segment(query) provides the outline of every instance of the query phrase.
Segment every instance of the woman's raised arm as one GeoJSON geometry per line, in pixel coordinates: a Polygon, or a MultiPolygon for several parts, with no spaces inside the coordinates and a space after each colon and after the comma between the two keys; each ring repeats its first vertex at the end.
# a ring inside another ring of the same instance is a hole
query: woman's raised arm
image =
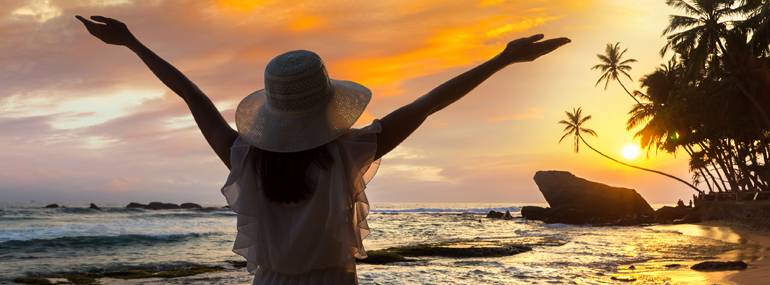
{"type": "Polygon", "coordinates": [[[383,131],[378,135],[375,159],[378,159],[396,147],[421,125],[428,116],[442,109],[463,97],[495,73],[513,63],[532,61],[570,42],[568,38],[559,38],[542,41],[544,35],[536,35],[531,37],[523,38],[510,42],[502,52],[492,59],[442,84],[413,102],[402,107],[383,117],[380,121],[383,131]]]}
{"type": "Polygon", "coordinates": [[[108,44],[125,46],[138,55],[151,71],[167,86],[184,100],[188,106],[198,126],[211,147],[228,168],[231,168],[230,159],[230,148],[238,136],[238,132],[232,129],[208,97],[191,81],[177,69],[150,50],[135,38],[124,23],[114,19],[98,16],[90,17],[95,23],[80,16],[76,16],[85,26],[92,35],[108,44]]]}

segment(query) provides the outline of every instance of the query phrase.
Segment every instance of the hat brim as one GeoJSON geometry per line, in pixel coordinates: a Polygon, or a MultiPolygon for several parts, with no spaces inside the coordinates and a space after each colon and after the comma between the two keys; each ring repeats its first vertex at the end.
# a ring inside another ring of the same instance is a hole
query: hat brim
{"type": "Polygon", "coordinates": [[[266,93],[265,89],[254,92],[243,99],[236,109],[236,126],[241,136],[250,144],[261,149],[274,152],[296,152],[311,149],[328,143],[337,138],[349,130],[362,114],[371,99],[372,94],[370,90],[362,85],[354,82],[330,79],[335,92],[325,104],[317,109],[299,114],[295,113],[282,113],[271,109],[266,102],[266,93]]]}

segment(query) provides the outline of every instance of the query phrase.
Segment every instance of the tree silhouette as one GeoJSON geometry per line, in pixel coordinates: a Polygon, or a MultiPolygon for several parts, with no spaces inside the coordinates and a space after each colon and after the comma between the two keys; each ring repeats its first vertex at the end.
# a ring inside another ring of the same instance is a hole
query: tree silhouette
{"type": "MultiPolygon", "coordinates": [[[[701,68],[708,66],[716,72],[721,73],[720,65],[724,65],[725,69],[732,72],[738,72],[741,68],[735,58],[736,54],[732,53],[726,49],[722,41],[734,34],[736,29],[729,29],[733,24],[741,27],[737,30],[751,30],[753,35],[751,41],[753,45],[766,43],[769,38],[766,34],[768,30],[766,21],[770,16],[770,7],[762,1],[748,1],[738,8],[734,8],[735,0],[667,0],[666,4],[674,8],[683,10],[686,15],[670,15],[668,25],[664,30],[662,35],[667,37],[667,43],[659,53],[662,57],[669,48],[675,51],[688,51],[692,59],[688,77],[699,73],[701,68]],[[742,21],[735,21],[735,17],[742,14],[752,16],[742,21]]],[[[734,82],[735,87],[752,103],[765,125],[770,129],[770,119],[762,106],[741,80],[734,82]]],[[[767,47],[761,47],[764,51],[767,47]]]]}
{"type": "Polygon", "coordinates": [[[623,165],[637,169],[659,174],[663,175],[681,182],[692,188],[700,193],[704,192],[687,182],[676,177],[659,171],[644,168],[628,164],[617,160],[597,150],[588,144],[582,137],[581,133],[589,134],[593,136],[598,137],[595,131],[581,127],[585,122],[592,118],[590,115],[582,118],[582,107],[574,108],[572,113],[565,111],[565,112],[569,120],[562,120],[557,123],[566,125],[564,132],[566,132],[559,141],[559,143],[565,138],[570,135],[574,135],[574,149],[575,153],[579,153],[579,144],[581,141],[593,151],[613,161],[623,165]]]}
{"type": "Polygon", "coordinates": [[[595,85],[596,86],[603,81],[605,81],[605,85],[604,90],[606,90],[610,81],[617,81],[630,97],[638,103],[639,102],[626,88],[618,78],[620,74],[627,76],[629,80],[633,81],[632,77],[626,72],[632,69],[628,64],[629,63],[638,62],[634,59],[629,59],[621,61],[622,56],[627,52],[627,48],[620,53],[619,41],[614,46],[610,43],[607,44],[604,55],[600,54],[595,55],[600,59],[601,63],[594,66],[590,70],[599,69],[603,73],[595,85]]]}

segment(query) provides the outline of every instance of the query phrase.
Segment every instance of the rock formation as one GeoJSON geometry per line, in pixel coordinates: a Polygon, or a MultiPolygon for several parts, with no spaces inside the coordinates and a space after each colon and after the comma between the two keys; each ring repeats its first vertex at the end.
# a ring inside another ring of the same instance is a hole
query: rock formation
{"type": "Polygon", "coordinates": [[[504,213],[493,210],[491,210],[487,215],[486,217],[489,218],[499,219],[504,217],[504,213]]]}
{"type": "Polygon", "coordinates": [[[647,202],[635,190],[626,188],[610,186],[580,178],[566,171],[539,171],[535,174],[534,179],[544,197],[551,207],[550,209],[527,208],[527,210],[522,209],[522,214],[525,218],[539,216],[546,222],[575,224],[594,223],[615,223],[624,225],[637,224],[640,217],[645,218],[651,216],[654,211],[647,202]]]}
{"type": "Polygon", "coordinates": [[[180,208],[185,209],[202,209],[202,206],[198,204],[187,202],[189,203],[182,203],[180,206],[180,208]]]}
{"type": "Polygon", "coordinates": [[[747,264],[742,261],[725,261],[727,262],[719,261],[706,261],[693,265],[690,269],[701,271],[709,271],[732,270],[739,270],[747,268],[747,264]]]}
{"type": "Polygon", "coordinates": [[[144,209],[156,210],[175,209],[180,209],[180,206],[176,204],[171,203],[153,202],[152,202],[147,205],[144,209]]]}
{"type": "Polygon", "coordinates": [[[136,208],[152,210],[157,210],[180,209],[202,209],[202,206],[198,204],[192,203],[187,202],[180,205],[171,203],[153,202],[146,205],[141,203],[131,202],[125,208],[136,208]]]}
{"type": "Polygon", "coordinates": [[[126,207],[127,208],[145,208],[147,205],[139,203],[134,202],[130,202],[126,207]]]}

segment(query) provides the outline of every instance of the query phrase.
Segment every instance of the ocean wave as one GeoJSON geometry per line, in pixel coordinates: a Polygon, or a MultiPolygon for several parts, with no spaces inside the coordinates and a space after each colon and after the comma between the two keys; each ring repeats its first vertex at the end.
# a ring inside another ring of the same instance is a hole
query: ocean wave
{"type": "Polygon", "coordinates": [[[50,220],[50,218],[46,217],[40,217],[20,216],[0,216],[0,222],[5,221],[24,221],[43,220],[50,220]]]}
{"type": "Polygon", "coordinates": [[[186,233],[184,234],[175,234],[153,235],[133,234],[109,236],[76,236],[45,239],[11,240],[0,242],[0,252],[5,252],[15,250],[31,250],[43,248],[48,249],[63,248],[74,249],[108,247],[126,247],[146,245],[146,246],[184,241],[202,237],[213,233],[186,233]]]}
{"type": "Polygon", "coordinates": [[[158,219],[189,219],[211,217],[235,217],[238,215],[233,212],[209,212],[205,211],[201,212],[197,211],[184,211],[182,212],[171,212],[151,213],[147,214],[145,218],[158,219]]]}
{"type": "Polygon", "coordinates": [[[394,213],[464,213],[483,214],[487,214],[492,210],[500,212],[510,211],[511,212],[519,212],[520,210],[518,207],[513,206],[509,207],[487,208],[425,208],[403,209],[371,209],[370,212],[387,214],[394,213]]]}

